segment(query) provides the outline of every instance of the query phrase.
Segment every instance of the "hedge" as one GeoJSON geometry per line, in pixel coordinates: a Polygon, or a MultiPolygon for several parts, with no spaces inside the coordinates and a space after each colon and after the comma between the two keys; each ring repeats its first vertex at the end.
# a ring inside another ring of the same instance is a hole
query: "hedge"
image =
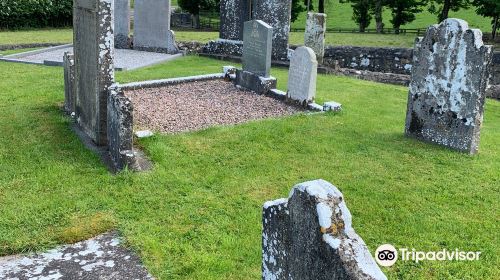
{"type": "Polygon", "coordinates": [[[72,12],[73,0],[0,0],[0,28],[5,29],[31,28],[46,27],[55,27],[68,26],[72,25],[72,12]]]}

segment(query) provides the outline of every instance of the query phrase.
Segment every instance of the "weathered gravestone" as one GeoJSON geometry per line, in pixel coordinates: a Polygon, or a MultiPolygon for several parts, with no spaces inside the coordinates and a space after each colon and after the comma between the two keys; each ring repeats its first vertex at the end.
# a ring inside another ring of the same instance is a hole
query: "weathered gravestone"
{"type": "Polygon", "coordinates": [[[357,279],[387,279],[375,262],[363,240],[356,233],[352,227],[352,217],[344,201],[342,193],[333,185],[323,180],[316,180],[299,184],[293,187],[288,199],[280,199],[265,203],[263,208],[262,257],[262,279],[267,280],[297,279],[306,280],[357,279]]]}
{"type": "Polygon", "coordinates": [[[65,99],[64,104],[64,109],[68,114],[72,114],[75,110],[75,104],[76,94],[74,85],[75,75],[74,58],[73,54],[69,53],[70,52],[65,52],[63,56],[64,78],[65,99]]]}
{"type": "Polygon", "coordinates": [[[108,102],[107,117],[108,141],[108,145],[110,156],[115,168],[118,170],[122,170],[127,166],[132,169],[135,167],[135,155],[133,149],[133,106],[131,100],[124,95],[122,90],[117,86],[113,86],[110,91],[108,102]]]}
{"type": "Polygon", "coordinates": [[[265,93],[270,89],[276,87],[276,79],[270,76],[271,60],[272,36],[273,28],[261,20],[252,20],[244,23],[243,46],[243,59],[242,57],[243,70],[237,70],[236,75],[235,84],[254,91],[258,93],[265,93]]]}
{"type": "Polygon", "coordinates": [[[405,132],[407,136],[435,143],[472,154],[477,153],[483,116],[483,108],[485,100],[485,92],[489,78],[489,69],[492,58],[492,47],[483,45],[481,30],[469,29],[467,22],[457,19],[447,19],[439,24],[429,27],[424,37],[416,40],[412,73],[412,79],[409,92],[405,132]]]}
{"type": "Polygon", "coordinates": [[[148,51],[168,53],[171,54],[178,53],[178,49],[175,42],[175,37],[173,31],[170,30],[170,0],[136,0],[134,5],[134,40],[133,38],[134,49],[148,51]]]}
{"type": "Polygon", "coordinates": [[[125,49],[130,48],[130,41],[129,37],[130,29],[130,0],[115,0],[114,21],[115,45],[116,49],[117,48],[125,49]]]}
{"type": "Polygon", "coordinates": [[[244,22],[251,20],[251,0],[221,0],[220,5],[220,32],[219,39],[234,40],[241,41],[243,38],[243,28],[244,22]]]}
{"type": "Polygon", "coordinates": [[[316,13],[308,12],[307,17],[305,35],[305,46],[311,48],[315,52],[318,63],[322,63],[323,62],[325,43],[326,19],[326,14],[320,13],[316,13]]]}
{"type": "Polygon", "coordinates": [[[273,28],[272,49],[272,58],[276,60],[288,60],[288,43],[291,18],[291,12],[292,0],[253,0],[253,19],[257,20],[261,20],[269,24],[273,28]]]}
{"type": "Polygon", "coordinates": [[[297,102],[304,106],[313,101],[316,93],[317,65],[316,56],[313,50],[307,47],[298,47],[293,53],[290,62],[288,81],[288,87],[287,98],[297,102]]]}
{"type": "Polygon", "coordinates": [[[76,89],[75,112],[75,116],[79,125],[86,134],[98,145],[107,145],[107,128],[106,124],[107,112],[107,103],[109,88],[114,82],[113,54],[114,44],[112,17],[113,13],[113,0],[75,0],[73,17],[74,37],[75,89],[76,89]]]}

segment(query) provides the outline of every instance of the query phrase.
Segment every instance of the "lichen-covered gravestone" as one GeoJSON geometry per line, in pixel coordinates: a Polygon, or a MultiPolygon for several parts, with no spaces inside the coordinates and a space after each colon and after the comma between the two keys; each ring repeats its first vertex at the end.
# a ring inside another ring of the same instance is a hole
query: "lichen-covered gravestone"
{"type": "Polygon", "coordinates": [[[304,45],[310,48],[315,52],[318,63],[322,63],[323,62],[325,43],[326,19],[326,14],[320,13],[316,13],[308,12],[307,16],[304,45]]]}
{"type": "Polygon", "coordinates": [[[136,0],[134,6],[134,40],[133,38],[134,49],[147,51],[160,52],[171,54],[178,53],[179,51],[176,45],[174,33],[170,28],[170,0],[136,0]]]}
{"type": "Polygon", "coordinates": [[[130,0],[115,0],[114,21],[115,45],[116,48],[126,49],[130,47],[129,37],[130,29],[130,0]]]}
{"type": "Polygon", "coordinates": [[[114,82],[113,52],[114,46],[113,27],[112,25],[113,5],[114,0],[75,0],[73,17],[74,35],[75,91],[76,89],[75,112],[75,116],[79,125],[86,134],[98,145],[107,145],[107,126],[106,122],[107,114],[107,101],[109,88],[114,82]]]}
{"type": "Polygon", "coordinates": [[[412,73],[412,79],[409,92],[405,132],[407,136],[442,145],[451,148],[473,154],[477,153],[479,144],[485,98],[485,92],[489,78],[489,69],[492,58],[492,47],[483,45],[481,30],[469,29],[467,22],[457,19],[447,19],[439,24],[429,27],[424,37],[416,40],[412,73]]]}
{"type": "Polygon", "coordinates": [[[220,39],[233,40],[241,41],[243,38],[243,23],[251,19],[250,9],[251,1],[247,0],[220,0],[220,39]]]}
{"type": "Polygon", "coordinates": [[[64,109],[68,114],[72,114],[75,110],[75,101],[76,97],[74,83],[75,75],[74,58],[73,54],[69,53],[70,52],[65,52],[63,56],[64,78],[65,98],[64,105],[64,109]]]}
{"type": "Polygon", "coordinates": [[[253,13],[253,19],[261,20],[269,24],[273,28],[272,47],[272,58],[276,60],[287,60],[288,56],[288,43],[291,18],[291,12],[292,0],[254,0],[253,13]]]}
{"type": "Polygon", "coordinates": [[[244,23],[243,46],[243,56],[242,58],[243,70],[237,70],[236,75],[235,84],[254,91],[258,93],[265,93],[270,89],[276,87],[276,79],[270,76],[271,58],[272,38],[273,28],[261,20],[252,20],[244,23]]]}
{"type": "Polygon", "coordinates": [[[299,184],[293,187],[288,199],[280,199],[264,203],[263,211],[262,254],[262,280],[286,280],[290,279],[311,280],[356,279],[387,279],[375,262],[363,240],[356,233],[352,227],[352,217],[344,201],[342,193],[333,185],[323,180],[316,180],[299,184]]]}
{"type": "Polygon", "coordinates": [[[317,67],[316,55],[312,49],[307,47],[298,47],[293,53],[290,62],[287,98],[297,102],[304,106],[313,101],[314,101],[316,91],[317,67]]]}

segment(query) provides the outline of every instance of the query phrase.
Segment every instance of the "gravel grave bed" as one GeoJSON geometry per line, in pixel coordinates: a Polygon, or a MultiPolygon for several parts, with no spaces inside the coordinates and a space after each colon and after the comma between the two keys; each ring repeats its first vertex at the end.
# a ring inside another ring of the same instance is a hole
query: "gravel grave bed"
{"type": "Polygon", "coordinates": [[[226,125],[242,123],[252,120],[291,115],[305,111],[302,108],[262,95],[249,91],[238,90],[231,82],[221,80],[204,81],[185,83],[156,88],[149,88],[125,91],[125,95],[131,99],[134,107],[134,125],[142,129],[148,129],[165,133],[174,133],[198,130],[217,125],[226,125]]]}

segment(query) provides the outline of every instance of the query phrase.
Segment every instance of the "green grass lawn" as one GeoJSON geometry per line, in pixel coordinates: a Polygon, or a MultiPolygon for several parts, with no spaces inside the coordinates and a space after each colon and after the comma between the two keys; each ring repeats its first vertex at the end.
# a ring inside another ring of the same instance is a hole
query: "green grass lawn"
{"type": "MultiPolygon", "coordinates": [[[[352,19],[352,8],[350,3],[339,3],[339,0],[330,0],[325,2],[325,11],[327,15],[327,26],[333,28],[357,28],[357,26],[352,19]]],[[[470,9],[463,9],[456,12],[450,11],[450,17],[460,18],[468,21],[469,25],[475,28],[479,28],[484,32],[491,32],[492,28],[490,23],[490,19],[479,16],[475,12],[475,8],[471,7],[470,9]]],[[[416,20],[401,27],[403,28],[425,28],[430,25],[437,23],[437,17],[425,10],[423,12],[416,14],[416,20]]],[[[306,12],[303,12],[293,24],[292,22],[292,27],[297,28],[305,28],[306,12]]],[[[392,28],[390,21],[393,18],[389,9],[385,8],[383,16],[385,27],[392,28]]],[[[372,21],[368,28],[373,29],[375,28],[375,22],[373,18],[372,21]]],[[[313,1],[314,5],[317,10],[317,1],[313,1]]]]}
{"type": "MultiPolygon", "coordinates": [[[[440,249],[482,251],[480,262],[400,262],[385,271],[391,279],[498,279],[500,275],[498,228],[500,181],[500,102],[487,99],[479,155],[474,157],[403,137],[407,88],[341,77],[318,75],[318,102],[333,100],[343,103],[343,114],[298,115],[284,118],[256,121],[240,125],[215,127],[197,132],[174,135],[160,135],[137,141],[154,163],[154,170],[144,173],[124,172],[116,176],[111,175],[96,155],[85,149],[70,128],[70,122],[62,113],[60,107],[63,101],[63,68],[0,62],[0,125],[2,133],[0,140],[0,255],[44,250],[65,242],[74,242],[113,228],[119,230],[129,246],[138,252],[148,269],[159,279],[260,279],[261,247],[261,206],[265,201],[287,196],[293,184],[319,178],[330,181],[340,188],[353,215],[353,224],[372,252],[382,243],[426,251],[440,249]]],[[[195,57],[185,57],[179,60],[134,71],[117,73],[117,81],[124,82],[217,72],[228,62],[195,57]]],[[[286,86],[287,72],[282,69],[272,69],[282,90],[286,86]]]]}
{"type": "MultiPolygon", "coordinates": [[[[369,34],[330,33],[326,34],[326,42],[330,45],[343,45],[374,46],[412,47],[415,37],[411,35],[391,35],[369,34]]],[[[46,43],[51,42],[68,43],[72,43],[72,29],[54,29],[52,30],[38,30],[7,32],[0,32],[0,45],[19,44],[23,44],[35,42],[46,43]]],[[[219,32],[205,32],[183,31],[176,31],[176,41],[192,41],[207,42],[219,38],[219,32]]],[[[303,44],[304,40],[304,34],[300,32],[290,32],[290,44],[303,44]]]]}

